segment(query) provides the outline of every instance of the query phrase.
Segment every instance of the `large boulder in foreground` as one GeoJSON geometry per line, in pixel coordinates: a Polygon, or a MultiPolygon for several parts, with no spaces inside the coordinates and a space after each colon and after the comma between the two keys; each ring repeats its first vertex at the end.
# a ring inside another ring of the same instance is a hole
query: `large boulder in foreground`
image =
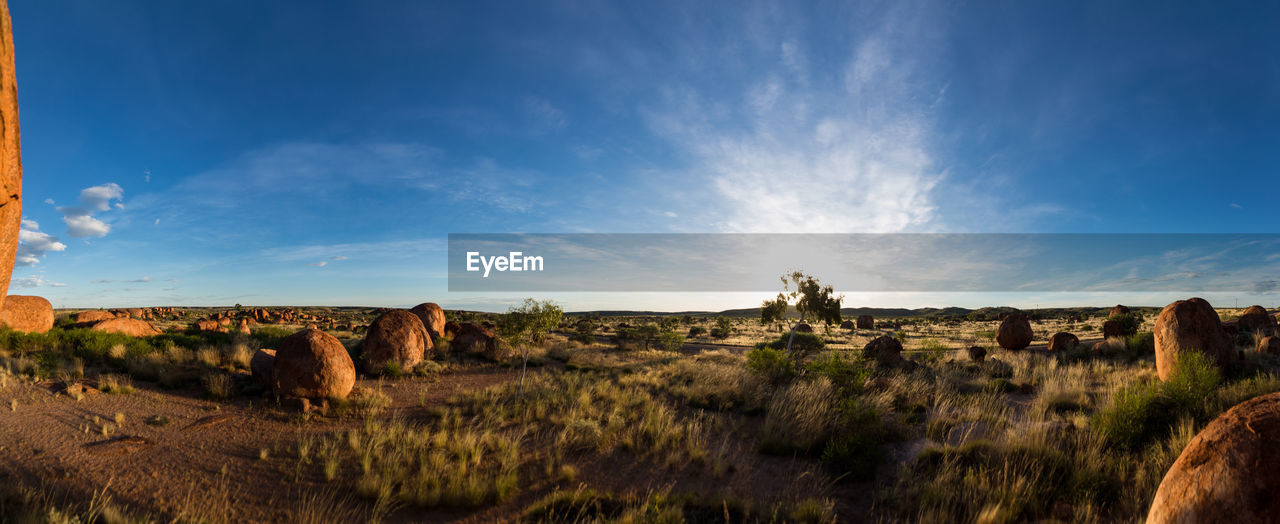
{"type": "Polygon", "coordinates": [[[29,333],[43,333],[52,328],[54,321],[53,309],[51,304],[46,298],[35,296],[10,295],[3,301],[3,307],[0,311],[0,324],[17,331],[29,333]]]}
{"type": "Polygon", "coordinates": [[[7,2],[0,2],[0,306],[7,295],[16,254],[22,216],[22,176],[17,89],[16,84],[13,36],[7,2]]]}
{"type": "Polygon", "coordinates": [[[442,307],[435,303],[427,302],[413,307],[410,312],[418,316],[431,338],[442,337],[445,335],[445,326],[446,320],[444,311],[442,307]]]}
{"type": "Polygon", "coordinates": [[[123,334],[135,337],[147,337],[161,334],[161,331],[148,322],[143,320],[122,317],[120,318],[114,318],[102,321],[95,324],[90,328],[92,330],[123,334]]]}
{"type": "Polygon", "coordinates": [[[278,347],[272,370],[272,387],[278,395],[313,399],[344,398],[349,394],[355,383],[355,366],[344,346],[335,337],[317,329],[305,329],[283,339],[278,347]]]}
{"type": "Polygon", "coordinates": [[[403,370],[408,370],[420,363],[434,345],[418,315],[407,310],[392,310],[380,315],[370,324],[362,347],[364,368],[369,373],[381,372],[387,364],[394,364],[403,370]]]}
{"type": "Polygon", "coordinates": [[[1158,374],[1161,380],[1168,380],[1178,356],[1183,352],[1198,351],[1211,358],[1221,368],[1231,368],[1238,358],[1233,342],[1221,323],[1219,316],[1208,302],[1199,297],[1174,302],[1166,306],[1158,316],[1153,330],[1158,374]]]}
{"type": "Polygon", "coordinates": [[[1156,493],[1147,517],[1147,524],[1218,522],[1230,522],[1238,524],[1269,523],[1280,521],[1280,443],[1280,393],[1273,393],[1246,401],[1232,408],[1214,420],[1192,439],[1166,474],[1156,493]]]}
{"type": "Polygon", "coordinates": [[[510,356],[510,350],[499,343],[493,332],[479,325],[472,323],[464,323],[459,325],[458,331],[451,343],[451,349],[456,352],[465,352],[477,354],[494,361],[503,360],[510,356]]]}
{"type": "Polygon", "coordinates": [[[1003,348],[1009,350],[1022,350],[1031,344],[1034,335],[1027,316],[1020,313],[1013,313],[1004,318],[997,330],[996,341],[1003,348]]]}

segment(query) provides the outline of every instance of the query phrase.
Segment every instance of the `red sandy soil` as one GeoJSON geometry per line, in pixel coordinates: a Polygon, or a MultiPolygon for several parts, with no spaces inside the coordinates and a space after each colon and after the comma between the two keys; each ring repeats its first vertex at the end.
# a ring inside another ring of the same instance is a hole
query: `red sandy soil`
{"type": "MultiPolygon", "coordinates": [[[[18,482],[68,496],[69,500],[87,501],[94,491],[107,489],[116,504],[153,517],[172,516],[190,503],[218,497],[229,498],[229,521],[290,522],[299,507],[302,492],[343,499],[345,504],[358,504],[367,515],[367,501],[350,502],[349,482],[326,483],[313,473],[297,474],[290,459],[260,461],[259,450],[267,448],[274,458],[290,456],[299,437],[361,426],[360,418],[317,417],[305,422],[300,415],[283,411],[265,396],[222,402],[205,400],[197,390],[164,391],[148,383],[137,383],[133,394],[88,393],[80,401],[57,392],[56,382],[11,384],[4,397],[18,400],[16,411],[0,405],[0,482],[18,482]],[[125,415],[124,425],[105,438],[99,428],[112,422],[117,412],[125,415]],[[164,426],[149,425],[145,421],[161,415],[172,421],[164,426]]],[[[760,455],[753,438],[736,437],[707,445],[713,451],[723,448],[734,470],[718,479],[703,467],[679,471],[623,453],[577,458],[578,478],[573,485],[557,485],[548,480],[523,485],[513,499],[497,506],[477,510],[400,508],[387,517],[389,522],[486,522],[514,520],[531,503],[557,489],[572,490],[583,484],[599,492],[646,494],[666,490],[676,494],[719,495],[756,503],[812,497],[835,499],[840,520],[856,519],[870,502],[870,484],[832,484],[812,460],[760,455]]],[[[357,388],[379,389],[392,397],[392,407],[381,416],[413,420],[429,416],[430,409],[456,394],[517,380],[520,371],[488,365],[459,366],[438,377],[390,380],[358,379],[357,388]]],[[[739,424],[731,434],[755,436],[760,417],[750,417],[728,424],[739,424]]]]}

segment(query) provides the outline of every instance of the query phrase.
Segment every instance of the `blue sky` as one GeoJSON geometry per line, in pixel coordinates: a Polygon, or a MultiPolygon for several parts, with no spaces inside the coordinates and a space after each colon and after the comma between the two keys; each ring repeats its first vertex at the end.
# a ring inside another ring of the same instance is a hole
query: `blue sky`
{"type": "MultiPolygon", "coordinates": [[[[447,233],[554,232],[870,232],[1273,233],[1280,136],[1280,10],[1238,6],[1142,8],[1111,2],[707,2],[424,3],[14,1],[12,9],[22,126],[26,233],[10,292],[45,295],[58,307],[231,304],[411,305],[431,299],[450,307],[502,309],[519,296],[446,293],[447,233]]],[[[757,299],[719,294],[555,295],[570,308],[692,309],[751,306],[757,299]]],[[[1096,301],[1091,296],[850,296],[859,305],[974,305],[1096,301]]],[[[1143,297],[1105,296],[1099,303],[1143,297]]]]}

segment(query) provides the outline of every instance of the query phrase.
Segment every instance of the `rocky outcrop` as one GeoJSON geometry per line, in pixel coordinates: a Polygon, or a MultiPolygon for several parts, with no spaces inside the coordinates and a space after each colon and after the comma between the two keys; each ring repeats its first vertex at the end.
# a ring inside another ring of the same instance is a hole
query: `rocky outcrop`
{"type": "Polygon", "coordinates": [[[22,169],[20,145],[19,118],[12,27],[7,2],[0,2],[0,307],[7,295],[15,259],[22,216],[22,169]]]}
{"type": "Polygon", "coordinates": [[[90,329],[97,331],[102,331],[112,333],[118,333],[136,337],[147,337],[161,334],[161,331],[147,321],[129,318],[112,318],[94,324],[90,329]]]}

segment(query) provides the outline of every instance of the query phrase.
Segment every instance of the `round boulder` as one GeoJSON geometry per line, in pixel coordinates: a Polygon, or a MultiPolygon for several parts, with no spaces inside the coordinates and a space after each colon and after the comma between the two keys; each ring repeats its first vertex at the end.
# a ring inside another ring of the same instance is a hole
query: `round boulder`
{"type": "Polygon", "coordinates": [[[814,331],[811,325],[804,323],[800,323],[795,326],[794,331],[798,333],[813,333],[814,331]]]}
{"type": "Polygon", "coordinates": [[[413,307],[410,311],[419,317],[429,336],[433,338],[444,336],[446,321],[444,311],[441,306],[435,303],[428,302],[413,307]]]}
{"type": "Polygon", "coordinates": [[[894,364],[902,360],[901,354],[903,347],[900,341],[893,337],[888,335],[883,335],[872,340],[865,345],[862,351],[862,358],[867,359],[874,359],[877,363],[889,365],[894,364]]]}
{"type": "Polygon", "coordinates": [[[856,323],[858,329],[874,329],[875,325],[874,318],[870,315],[861,315],[857,317],[857,325],[856,323]]]}
{"type": "Polygon", "coordinates": [[[422,361],[427,352],[432,349],[433,343],[418,315],[406,310],[392,310],[377,317],[369,326],[363,345],[363,359],[366,372],[375,373],[380,371],[388,364],[393,363],[403,370],[408,370],[422,361]]]}
{"type": "Polygon", "coordinates": [[[254,353],[251,359],[250,364],[251,375],[254,380],[263,384],[270,385],[272,380],[272,373],[276,356],[276,351],[271,349],[260,349],[254,353]]]}
{"type": "Polygon", "coordinates": [[[1262,353],[1280,356],[1280,336],[1276,336],[1267,336],[1259,340],[1257,349],[1259,353],[1262,353]]]}
{"type": "Polygon", "coordinates": [[[35,296],[10,295],[3,301],[3,307],[0,311],[0,324],[7,326],[16,331],[31,333],[43,333],[52,328],[54,321],[53,309],[51,304],[46,298],[35,296]]]}
{"type": "Polygon", "coordinates": [[[972,346],[967,349],[967,352],[971,360],[975,362],[983,362],[987,353],[984,347],[978,346],[972,346]]]}
{"type": "Polygon", "coordinates": [[[1264,335],[1270,335],[1274,333],[1276,328],[1276,321],[1265,309],[1258,305],[1254,305],[1246,309],[1239,318],[1236,323],[1239,332],[1246,333],[1260,333],[1264,335]]]}
{"type": "Polygon", "coordinates": [[[1168,380],[1178,356],[1186,351],[1198,351],[1209,357],[1220,367],[1228,368],[1234,365],[1238,357],[1232,341],[1222,326],[1219,316],[1208,302],[1199,297],[1174,302],[1166,306],[1158,316],[1153,330],[1156,356],[1157,371],[1161,380],[1168,380]]]}
{"type": "Polygon", "coordinates": [[[1125,324],[1117,320],[1108,320],[1103,323],[1102,329],[1103,337],[1106,338],[1122,338],[1127,337],[1125,324]]]}
{"type": "Polygon", "coordinates": [[[272,386],[278,395],[307,398],[345,398],[355,384],[355,369],[354,364],[344,346],[333,336],[315,329],[305,329],[283,339],[278,347],[272,371],[272,386]]]}
{"type": "Polygon", "coordinates": [[[1026,315],[1020,314],[1009,314],[1001,323],[997,330],[996,341],[1003,348],[1009,350],[1022,350],[1031,344],[1034,335],[1026,315]]]}
{"type": "Polygon", "coordinates": [[[1237,405],[1215,419],[1190,441],[1164,477],[1156,493],[1146,520],[1147,524],[1210,522],[1259,523],[1276,522],[1280,512],[1280,469],[1274,466],[1280,463],[1280,393],[1273,393],[1246,401],[1237,405]]]}
{"type": "Polygon", "coordinates": [[[845,320],[840,324],[840,328],[843,329],[855,329],[856,326],[854,322],[849,320],[845,320]]]}
{"type": "Polygon", "coordinates": [[[1115,305],[1111,310],[1108,317],[1114,317],[1130,313],[1130,309],[1123,305],[1115,305]]]}
{"type": "Polygon", "coordinates": [[[490,360],[498,361],[509,357],[509,351],[497,340],[492,331],[473,323],[464,323],[459,326],[459,330],[451,343],[451,350],[458,352],[464,352],[478,354],[490,360]]]}
{"type": "Polygon", "coordinates": [[[1047,348],[1049,352],[1062,351],[1072,349],[1080,344],[1078,337],[1073,334],[1065,332],[1060,332],[1054,334],[1050,339],[1047,348]]]}
{"type": "Polygon", "coordinates": [[[143,320],[135,319],[123,317],[105,320],[94,324],[90,329],[97,331],[102,331],[112,333],[118,333],[136,337],[147,337],[161,334],[161,331],[148,322],[143,320]]]}

